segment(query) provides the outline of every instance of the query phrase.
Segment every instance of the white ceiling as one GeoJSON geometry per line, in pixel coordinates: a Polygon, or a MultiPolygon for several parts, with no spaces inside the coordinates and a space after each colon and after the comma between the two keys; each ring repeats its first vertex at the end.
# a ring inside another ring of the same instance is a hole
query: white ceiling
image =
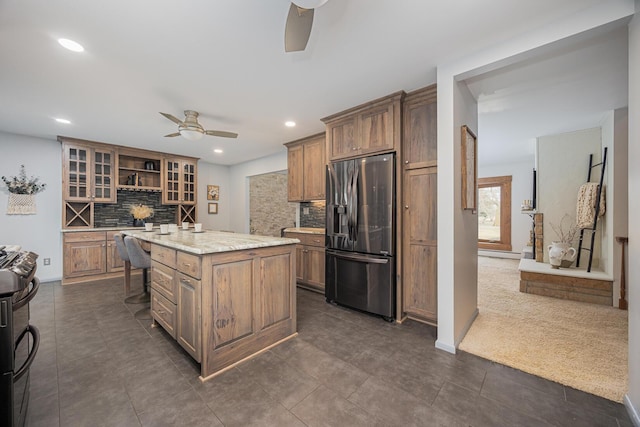
{"type": "MultiPolygon", "coordinates": [[[[499,43],[607,0],[485,0],[434,1],[430,0],[331,0],[316,11],[314,26],[306,52],[284,54],[284,26],[289,6],[288,0],[143,0],[79,1],[0,0],[0,130],[52,139],[61,135],[199,157],[213,163],[230,165],[283,151],[282,143],[323,131],[321,118],[398,90],[413,90],[435,82],[435,65],[499,43]],[[201,112],[200,122],[205,128],[238,132],[238,140],[208,137],[196,142],[162,136],[176,131],[175,125],[157,113],[161,111],[180,117],[186,108],[201,112]],[[79,55],[63,49],[55,41],[62,36],[82,43],[87,51],[79,55]],[[66,126],[52,121],[57,116],[73,122],[66,126]],[[297,128],[284,128],[284,120],[296,120],[297,128]],[[214,147],[224,149],[222,156],[213,153],[214,147]]],[[[568,88],[579,95],[594,87],[589,70],[610,72],[601,65],[620,56],[603,45],[590,62],[590,54],[573,53],[578,59],[553,57],[546,62],[526,64],[524,74],[516,68],[475,79],[471,86],[481,101],[481,108],[500,109],[504,118],[513,109],[515,128],[528,131],[529,113],[522,101],[528,97],[545,106],[542,117],[551,123],[555,117],[539,89],[556,83],[556,90],[568,88]],[[527,73],[537,75],[538,86],[528,84],[527,73]],[[560,65],[567,69],[560,78],[553,71],[560,65]]],[[[600,92],[562,107],[570,110],[602,98],[600,92]]],[[[482,123],[491,123],[492,114],[481,115],[482,123]]]]}

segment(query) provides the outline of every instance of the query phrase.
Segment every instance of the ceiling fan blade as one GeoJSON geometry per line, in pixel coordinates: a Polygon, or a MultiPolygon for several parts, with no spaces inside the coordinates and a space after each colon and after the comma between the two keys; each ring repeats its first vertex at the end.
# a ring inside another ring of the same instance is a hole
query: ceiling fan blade
{"type": "Polygon", "coordinates": [[[182,125],[183,123],[182,121],[173,116],[173,115],[161,112],[159,113],[168,119],[179,125],[182,125]]]}
{"type": "Polygon", "coordinates": [[[165,135],[165,137],[176,137],[182,135],[178,132],[174,133],[173,133],[165,135]]]}
{"type": "Polygon", "coordinates": [[[223,137],[228,138],[237,138],[238,134],[237,133],[221,131],[213,130],[206,130],[205,133],[206,135],[223,137]]]}
{"type": "Polygon", "coordinates": [[[312,27],[314,14],[314,9],[307,9],[301,8],[292,3],[291,4],[285,27],[285,51],[288,52],[303,51],[306,47],[307,43],[309,39],[312,27]]]}

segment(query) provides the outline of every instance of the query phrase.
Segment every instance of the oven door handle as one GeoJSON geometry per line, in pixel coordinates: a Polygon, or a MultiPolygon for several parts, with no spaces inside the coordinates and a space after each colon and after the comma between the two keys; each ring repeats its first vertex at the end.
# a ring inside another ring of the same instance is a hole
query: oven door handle
{"type": "Polygon", "coordinates": [[[33,338],[33,344],[30,352],[28,357],[23,364],[14,375],[13,379],[14,383],[18,381],[29,369],[34,360],[39,347],[40,341],[40,336],[39,331],[36,327],[32,325],[28,325],[28,327],[22,332],[17,341],[16,348],[22,339],[23,339],[27,332],[31,334],[33,338]]]}
{"type": "Polygon", "coordinates": [[[32,281],[33,285],[31,289],[28,294],[18,301],[13,304],[13,312],[21,308],[32,300],[35,296],[40,286],[40,282],[38,278],[34,277],[32,281]]]}

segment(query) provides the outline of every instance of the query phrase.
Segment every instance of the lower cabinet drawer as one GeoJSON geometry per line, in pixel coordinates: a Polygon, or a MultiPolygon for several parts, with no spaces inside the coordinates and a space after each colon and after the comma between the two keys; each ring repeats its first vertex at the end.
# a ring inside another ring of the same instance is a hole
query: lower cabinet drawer
{"type": "Polygon", "coordinates": [[[175,339],[176,337],[176,326],[177,314],[176,305],[160,294],[152,288],[151,291],[151,313],[154,319],[175,339]]]}
{"type": "Polygon", "coordinates": [[[175,277],[175,270],[172,269],[152,259],[151,283],[151,287],[161,294],[166,298],[173,303],[177,303],[177,299],[175,277]]]}

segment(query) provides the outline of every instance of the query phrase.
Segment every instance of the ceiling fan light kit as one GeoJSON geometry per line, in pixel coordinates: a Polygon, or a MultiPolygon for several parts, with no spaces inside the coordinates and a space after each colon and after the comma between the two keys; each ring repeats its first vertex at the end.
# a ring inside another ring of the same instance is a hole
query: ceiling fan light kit
{"type": "Polygon", "coordinates": [[[204,135],[203,133],[196,130],[188,129],[181,129],[179,132],[181,136],[188,140],[194,141],[197,140],[201,139],[204,135]]]}

